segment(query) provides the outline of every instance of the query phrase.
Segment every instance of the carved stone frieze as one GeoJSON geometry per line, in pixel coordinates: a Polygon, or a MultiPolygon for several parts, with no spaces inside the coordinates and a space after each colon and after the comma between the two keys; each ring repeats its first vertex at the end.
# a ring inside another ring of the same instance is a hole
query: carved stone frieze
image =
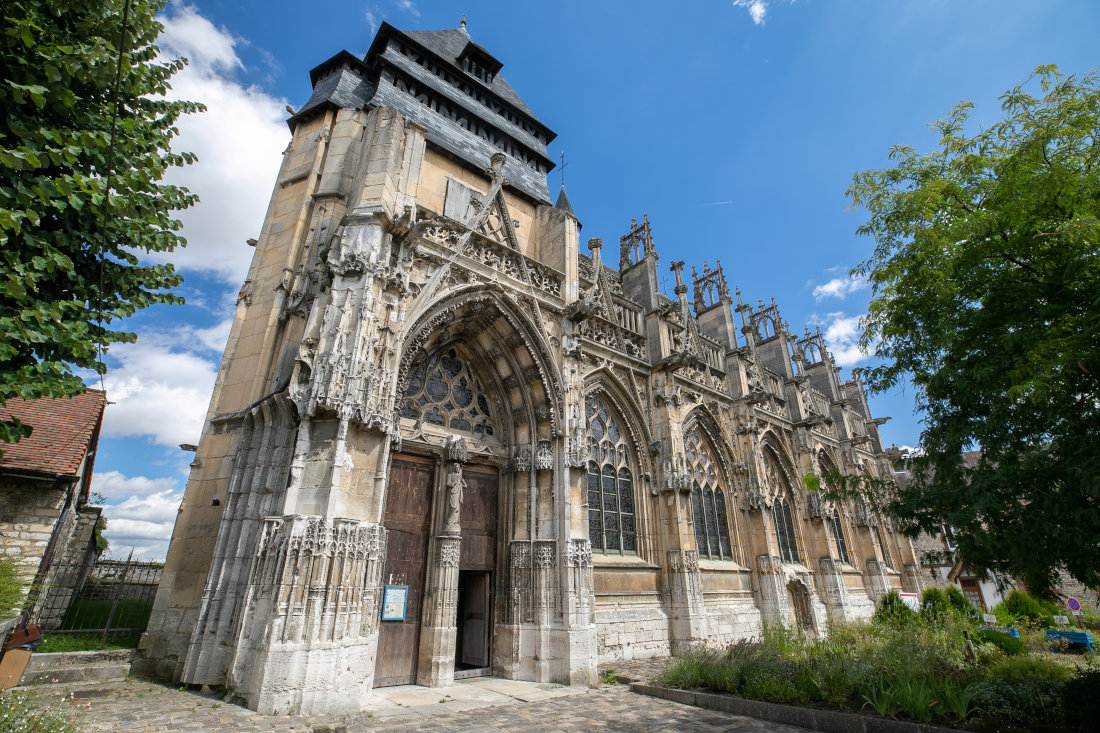
{"type": "Polygon", "coordinates": [[[593,557],[591,543],[589,539],[570,539],[567,544],[566,551],[566,564],[571,567],[592,567],[593,557]]]}
{"type": "Polygon", "coordinates": [[[548,470],[553,468],[553,453],[550,447],[550,441],[546,440],[539,440],[535,460],[535,470],[548,470]]]}
{"type": "Polygon", "coordinates": [[[520,541],[511,543],[511,551],[510,566],[515,569],[522,569],[531,567],[530,547],[528,543],[520,541]]]}
{"type": "Polygon", "coordinates": [[[466,442],[460,436],[450,436],[447,441],[445,448],[446,460],[450,462],[467,462],[469,453],[466,442]]]}
{"type": "Polygon", "coordinates": [[[780,557],[765,554],[757,556],[757,568],[760,573],[772,575],[781,575],[783,572],[783,565],[780,557]]]}
{"type": "Polygon", "coordinates": [[[461,539],[453,537],[444,537],[439,539],[439,565],[442,567],[449,567],[456,568],[459,564],[461,539]]]}
{"type": "Polygon", "coordinates": [[[552,540],[540,540],[533,543],[534,550],[533,555],[533,566],[536,568],[544,569],[553,567],[556,563],[556,542],[552,540]]]}
{"type": "Polygon", "coordinates": [[[699,561],[698,552],[694,550],[668,550],[668,567],[671,572],[682,573],[695,573],[699,572],[699,561]]]}
{"type": "Polygon", "coordinates": [[[516,449],[512,464],[513,470],[520,472],[526,472],[531,470],[531,452],[529,447],[521,447],[516,449]]]}

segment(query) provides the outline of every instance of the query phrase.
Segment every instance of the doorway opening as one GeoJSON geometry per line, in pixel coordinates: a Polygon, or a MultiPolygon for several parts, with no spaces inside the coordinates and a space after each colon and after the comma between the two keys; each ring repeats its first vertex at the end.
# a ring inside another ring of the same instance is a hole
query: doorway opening
{"type": "Polygon", "coordinates": [[[491,589],[491,572],[478,570],[460,570],[458,585],[456,657],[455,662],[455,679],[491,674],[491,632],[492,628],[491,589]]]}
{"type": "Polygon", "coordinates": [[[788,594],[792,609],[796,629],[805,632],[814,632],[814,627],[809,597],[804,585],[792,580],[787,586],[788,594]]]}

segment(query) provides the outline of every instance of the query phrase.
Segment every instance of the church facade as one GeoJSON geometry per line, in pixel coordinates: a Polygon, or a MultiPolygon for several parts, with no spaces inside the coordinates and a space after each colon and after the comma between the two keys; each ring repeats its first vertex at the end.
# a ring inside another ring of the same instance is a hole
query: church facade
{"type": "Polygon", "coordinates": [[[186,683],[228,686],[261,712],[356,710],[375,685],[447,685],[457,677],[487,674],[536,681],[590,683],[600,662],[673,653],[700,643],[719,645],[759,633],[764,623],[783,623],[820,636],[832,620],[865,617],[888,589],[921,590],[912,546],[868,505],[825,501],[809,479],[827,470],[889,478],[893,470],[859,380],[843,381],[819,332],[794,335],[774,303],[748,304],[730,290],[721,267],[662,263],[649,219],[633,220],[613,253],[592,237],[581,254],[580,227],[563,189],[554,203],[547,189],[549,131],[503,79],[500,62],[461,29],[404,32],[384,24],[364,59],[342,52],[312,71],[313,96],[289,121],[292,133],[236,313],[136,670],[186,683]],[[675,274],[674,298],[657,288],[662,267],[675,274]]]}

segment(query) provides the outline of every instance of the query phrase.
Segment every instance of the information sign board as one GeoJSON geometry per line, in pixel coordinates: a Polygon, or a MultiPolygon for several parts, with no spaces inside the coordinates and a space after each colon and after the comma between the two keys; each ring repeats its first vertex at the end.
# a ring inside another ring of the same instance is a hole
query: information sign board
{"type": "Polygon", "coordinates": [[[382,621],[404,621],[406,616],[406,611],[408,595],[408,585],[387,585],[385,587],[382,608],[382,621]]]}

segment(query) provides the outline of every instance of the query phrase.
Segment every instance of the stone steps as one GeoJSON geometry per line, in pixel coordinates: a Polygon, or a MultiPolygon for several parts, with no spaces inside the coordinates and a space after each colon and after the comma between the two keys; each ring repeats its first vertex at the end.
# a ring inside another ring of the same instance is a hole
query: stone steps
{"type": "Polygon", "coordinates": [[[129,676],[131,663],[135,650],[129,649],[112,650],[47,653],[33,653],[21,680],[21,685],[31,685],[93,681],[121,680],[129,676]]]}

